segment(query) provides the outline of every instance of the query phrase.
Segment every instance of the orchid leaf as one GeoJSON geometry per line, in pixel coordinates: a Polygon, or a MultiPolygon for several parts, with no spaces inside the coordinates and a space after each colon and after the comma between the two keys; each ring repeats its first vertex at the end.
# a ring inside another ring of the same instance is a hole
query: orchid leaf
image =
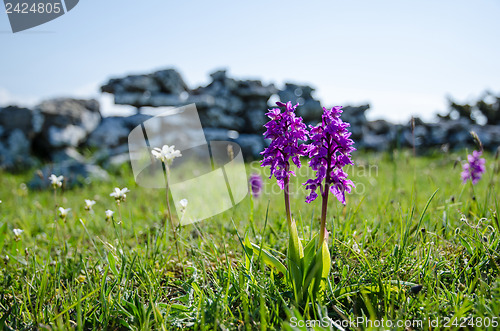
{"type": "Polygon", "coordinates": [[[312,238],[312,239],[306,246],[304,249],[304,256],[303,260],[304,270],[308,270],[309,269],[311,264],[314,260],[314,259],[316,252],[317,241],[318,235],[317,235],[312,238]]]}
{"type": "Polygon", "coordinates": [[[261,259],[262,257],[263,262],[270,266],[275,268],[280,272],[286,275],[287,270],[285,266],[271,253],[267,250],[262,248],[256,244],[252,243],[251,244],[249,248],[253,249],[253,254],[257,254],[255,255],[261,254],[261,259]]]}
{"type": "Polygon", "coordinates": [[[293,286],[291,287],[293,288],[296,301],[299,302],[300,300],[299,296],[302,292],[303,276],[303,263],[304,251],[301,243],[298,237],[298,234],[296,224],[293,219],[289,228],[289,241],[287,261],[290,278],[293,286]]]}

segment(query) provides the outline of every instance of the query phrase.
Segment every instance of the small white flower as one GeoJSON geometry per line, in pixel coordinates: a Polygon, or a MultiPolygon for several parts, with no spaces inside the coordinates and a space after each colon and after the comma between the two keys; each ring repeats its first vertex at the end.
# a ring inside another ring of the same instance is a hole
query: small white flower
{"type": "Polygon", "coordinates": [[[188,200],[187,199],[184,199],[180,200],[180,205],[184,208],[186,208],[188,204],[188,200]]]}
{"type": "Polygon", "coordinates": [[[114,212],[110,210],[106,210],[105,212],[106,218],[106,220],[110,220],[112,217],[114,213],[114,212]]]}
{"type": "Polygon", "coordinates": [[[85,210],[92,210],[93,205],[97,204],[96,203],[96,201],[92,200],[85,199],[85,210]]]}
{"type": "Polygon", "coordinates": [[[71,208],[66,209],[62,207],[59,207],[59,212],[60,212],[59,216],[63,219],[65,219],[67,216],[69,212],[70,210],[71,212],[71,208]]]}
{"type": "Polygon", "coordinates": [[[180,210],[181,213],[184,213],[186,209],[188,204],[188,200],[186,199],[181,199],[179,203],[181,207],[180,210]]]}
{"type": "Polygon", "coordinates": [[[352,246],[353,250],[357,253],[359,254],[361,251],[357,243],[355,241],[352,246]]]}
{"type": "Polygon", "coordinates": [[[130,192],[130,190],[128,190],[128,188],[119,189],[121,188],[116,188],[115,187],[114,192],[111,193],[110,196],[115,198],[117,202],[124,201],[125,201],[126,197],[126,193],[130,192]]]}
{"type": "Polygon", "coordinates": [[[52,185],[54,188],[61,187],[62,185],[63,179],[64,181],[64,176],[56,176],[55,174],[51,174],[50,178],[49,176],[49,180],[50,180],[52,185]]]}
{"type": "Polygon", "coordinates": [[[159,148],[154,148],[151,152],[154,157],[168,165],[171,164],[176,157],[181,157],[182,155],[180,151],[179,150],[175,150],[175,146],[173,144],[172,146],[164,145],[161,149],[159,148]]]}
{"type": "Polygon", "coordinates": [[[18,237],[24,232],[24,230],[15,228],[16,229],[13,229],[14,234],[17,238],[18,237]]]}

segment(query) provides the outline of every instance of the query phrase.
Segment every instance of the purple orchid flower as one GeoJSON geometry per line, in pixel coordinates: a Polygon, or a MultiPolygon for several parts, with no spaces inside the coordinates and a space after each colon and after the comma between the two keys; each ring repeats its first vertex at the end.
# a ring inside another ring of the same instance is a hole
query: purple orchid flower
{"type": "Polygon", "coordinates": [[[253,198],[258,198],[260,195],[262,191],[263,182],[262,178],[259,174],[255,173],[252,173],[249,178],[249,183],[253,198]]]}
{"type": "Polygon", "coordinates": [[[261,154],[265,157],[261,162],[261,166],[270,166],[271,172],[270,179],[274,175],[281,189],[285,189],[285,181],[290,179],[290,175],[296,175],[290,168],[290,157],[295,165],[299,168],[301,167],[299,157],[304,156],[306,151],[304,145],[299,145],[299,140],[307,140],[307,135],[306,126],[303,122],[302,118],[295,115],[295,111],[298,104],[293,106],[290,101],[285,104],[278,101],[277,106],[286,108],[283,112],[278,108],[272,109],[266,114],[271,120],[263,126],[267,129],[264,135],[266,139],[271,139],[271,144],[261,154]]]}
{"type": "Polygon", "coordinates": [[[356,149],[351,146],[355,143],[349,138],[351,134],[347,129],[351,125],[341,120],[342,107],[334,107],[330,110],[323,108],[322,122],[314,127],[311,126],[310,136],[312,143],[307,146],[307,151],[310,157],[309,166],[316,171],[316,178],[310,179],[304,184],[311,191],[305,200],[309,203],[315,200],[318,195],[315,191],[319,188],[322,195],[329,189],[341,203],[345,204],[345,193],[351,193],[351,187],[355,187],[352,181],[347,178],[347,174],[342,169],[345,165],[353,164],[350,153],[356,149]]]}
{"type": "Polygon", "coordinates": [[[472,155],[468,155],[468,162],[463,165],[463,171],[461,174],[462,181],[465,183],[470,179],[472,183],[474,185],[481,179],[482,175],[485,171],[485,158],[480,158],[482,154],[482,151],[473,151],[472,155]]]}

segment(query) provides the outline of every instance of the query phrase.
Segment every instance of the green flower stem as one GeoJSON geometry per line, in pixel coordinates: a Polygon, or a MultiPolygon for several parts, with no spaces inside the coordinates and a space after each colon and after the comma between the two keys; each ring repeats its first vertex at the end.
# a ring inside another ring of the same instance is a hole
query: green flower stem
{"type": "Polygon", "coordinates": [[[329,184],[325,183],[324,191],[322,195],[322,204],[321,217],[320,234],[318,244],[317,248],[318,247],[319,249],[322,245],[325,239],[327,210],[328,204],[329,188],[329,184]]]}
{"type": "Polygon", "coordinates": [[[120,219],[120,234],[122,245],[122,250],[124,246],[123,229],[123,220],[121,210],[121,204],[118,200],[118,211],[120,219]]]}
{"type": "Polygon", "coordinates": [[[54,188],[54,196],[53,194],[54,198],[54,221],[57,222],[57,190],[58,189],[54,188]]]}
{"type": "Polygon", "coordinates": [[[52,249],[54,245],[54,237],[56,236],[57,230],[57,199],[56,188],[54,188],[54,196],[53,194],[54,200],[54,225],[51,238],[50,241],[49,247],[47,253],[47,264],[50,263],[50,258],[52,249]]]}
{"type": "MultiPolygon", "coordinates": [[[[59,242],[62,246],[64,241],[64,236],[58,230],[58,212],[57,193],[57,189],[58,188],[54,187],[54,231],[53,238],[56,233],[59,239],[59,242]]],[[[50,257],[50,253],[49,251],[49,255],[50,257]]]]}
{"type": "Polygon", "coordinates": [[[185,272],[184,269],[184,265],[181,261],[180,252],[178,244],[177,230],[174,224],[171,211],[169,195],[169,169],[168,165],[164,162],[165,170],[166,194],[166,200],[168,215],[169,222],[173,232],[176,249],[178,260],[182,267],[183,273],[185,272]]]}
{"type": "Polygon", "coordinates": [[[292,222],[290,205],[289,186],[289,178],[285,178],[284,181],[284,195],[285,203],[286,215],[289,228],[290,227],[292,222]]]}

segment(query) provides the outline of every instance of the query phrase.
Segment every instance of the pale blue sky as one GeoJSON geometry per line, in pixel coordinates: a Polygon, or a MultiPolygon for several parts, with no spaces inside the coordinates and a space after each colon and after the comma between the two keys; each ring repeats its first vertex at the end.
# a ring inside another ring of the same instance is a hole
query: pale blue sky
{"type": "Polygon", "coordinates": [[[106,113],[111,111],[109,98],[102,98],[97,88],[111,77],[134,73],[145,73],[168,67],[176,67],[191,87],[207,83],[209,73],[219,68],[228,68],[230,75],[239,78],[258,78],[281,86],[286,81],[310,84],[317,88],[316,95],[326,106],[371,102],[370,118],[387,118],[397,121],[405,121],[413,114],[429,118],[437,111],[445,112],[447,94],[465,102],[479,96],[486,88],[500,93],[500,0],[452,1],[257,1],[82,0],[73,10],[58,19],[26,32],[12,34],[4,9],[0,10],[0,106],[9,103],[33,104],[41,99],[58,96],[100,97],[106,113]]]}

